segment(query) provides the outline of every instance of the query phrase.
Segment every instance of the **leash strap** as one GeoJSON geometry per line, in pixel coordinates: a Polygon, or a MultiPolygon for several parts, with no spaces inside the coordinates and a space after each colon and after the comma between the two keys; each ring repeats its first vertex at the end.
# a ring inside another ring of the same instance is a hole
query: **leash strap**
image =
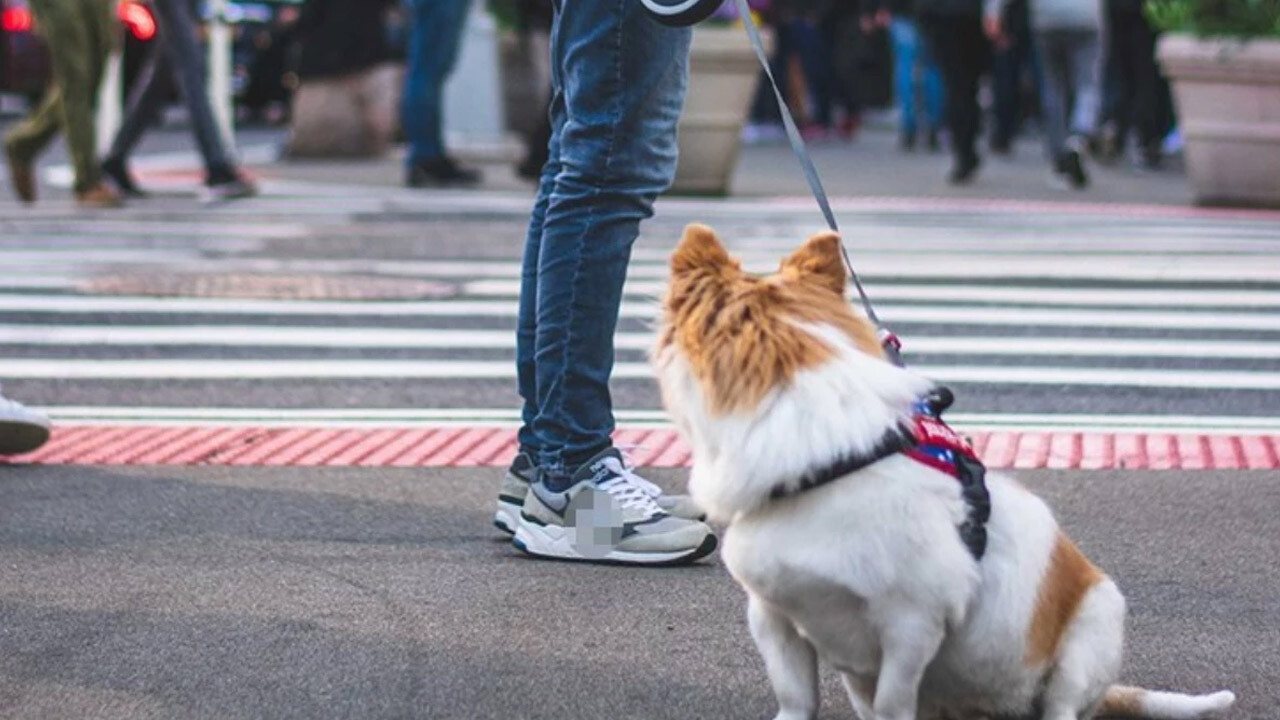
{"type": "MultiPolygon", "coordinates": [[[[772,72],[764,46],[747,0],[734,0],[755,53],[772,88],[791,147],[803,171],[812,193],[819,206],[829,228],[840,235],[839,227],[818,173],[772,72]]],[[[883,347],[889,359],[896,365],[902,366],[899,350],[901,346],[899,339],[882,324],[862,284],[842,239],[840,245],[843,258],[868,318],[876,326],[883,347]]]]}

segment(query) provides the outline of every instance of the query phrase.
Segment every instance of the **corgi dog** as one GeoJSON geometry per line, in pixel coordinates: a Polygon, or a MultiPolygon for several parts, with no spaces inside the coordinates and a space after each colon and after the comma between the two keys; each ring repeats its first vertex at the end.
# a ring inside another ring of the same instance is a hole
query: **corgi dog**
{"type": "Polygon", "coordinates": [[[1060,529],[1046,503],[1009,477],[985,475],[984,542],[976,552],[959,531],[975,514],[957,478],[888,444],[911,433],[913,407],[934,388],[929,381],[886,361],[874,327],[847,302],[845,270],[836,234],[817,234],[782,262],[777,274],[761,277],[744,272],[709,227],[688,226],[671,260],[671,280],[652,357],[666,407],[693,451],[690,495],[714,520],[725,524],[722,561],[747,594],[749,627],[765,665],[783,720],[814,719],[818,706],[818,661],[828,662],[839,672],[858,717],[864,720],[993,720],[997,718],[1088,720],[1100,715],[1178,720],[1209,717],[1234,704],[1230,691],[1197,696],[1119,686],[1126,605],[1118,588],[1060,529]]]}

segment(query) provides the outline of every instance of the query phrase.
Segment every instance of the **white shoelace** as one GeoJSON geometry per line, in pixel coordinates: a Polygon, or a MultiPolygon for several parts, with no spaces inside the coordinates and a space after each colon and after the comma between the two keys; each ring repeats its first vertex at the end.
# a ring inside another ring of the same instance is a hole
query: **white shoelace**
{"type": "Polygon", "coordinates": [[[613,458],[604,459],[605,467],[614,473],[613,477],[599,484],[599,488],[609,493],[617,499],[622,508],[640,510],[646,518],[664,512],[655,499],[662,491],[651,483],[637,475],[626,465],[613,458]],[[657,491],[652,492],[650,488],[657,491]]]}
{"type": "Polygon", "coordinates": [[[639,446],[631,446],[626,449],[618,448],[623,457],[623,462],[619,464],[611,459],[606,460],[610,469],[623,476],[631,483],[642,489],[646,494],[655,499],[662,495],[663,491],[660,487],[635,473],[633,464],[627,449],[634,449],[639,446]]]}

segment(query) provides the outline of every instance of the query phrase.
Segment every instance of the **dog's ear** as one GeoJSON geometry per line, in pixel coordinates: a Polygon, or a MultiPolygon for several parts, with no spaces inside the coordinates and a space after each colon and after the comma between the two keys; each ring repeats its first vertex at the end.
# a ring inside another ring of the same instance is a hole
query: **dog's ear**
{"type": "Polygon", "coordinates": [[[841,253],[839,236],[833,232],[825,232],[813,236],[802,246],[781,262],[780,270],[785,277],[799,281],[816,283],[838,294],[843,295],[846,287],[846,275],[841,253]]]}
{"type": "Polygon", "coordinates": [[[671,270],[675,277],[700,269],[714,270],[734,264],[732,260],[715,233],[710,227],[701,224],[693,223],[686,227],[682,238],[671,259],[671,270]]]}

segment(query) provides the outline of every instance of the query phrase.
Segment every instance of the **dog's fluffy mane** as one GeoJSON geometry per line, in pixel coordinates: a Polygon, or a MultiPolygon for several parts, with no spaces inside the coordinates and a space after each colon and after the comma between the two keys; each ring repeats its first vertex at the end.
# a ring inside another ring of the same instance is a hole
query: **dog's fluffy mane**
{"type": "Polygon", "coordinates": [[[776,487],[794,488],[806,473],[846,455],[868,453],[884,435],[909,417],[911,404],[931,386],[928,381],[886,361],[871,323],[854,312],[845,295],[846,278],[836,234],[819,234],[783,261],[777,273],[763,278],[746,273],[728,254],[710,227],[690,225],[671,260],[672,277],[653,356],[665,404],[692,447],[694,462],[689,487],[695,501],[715,519],[726,521],[763,505],[776,487]]]}

